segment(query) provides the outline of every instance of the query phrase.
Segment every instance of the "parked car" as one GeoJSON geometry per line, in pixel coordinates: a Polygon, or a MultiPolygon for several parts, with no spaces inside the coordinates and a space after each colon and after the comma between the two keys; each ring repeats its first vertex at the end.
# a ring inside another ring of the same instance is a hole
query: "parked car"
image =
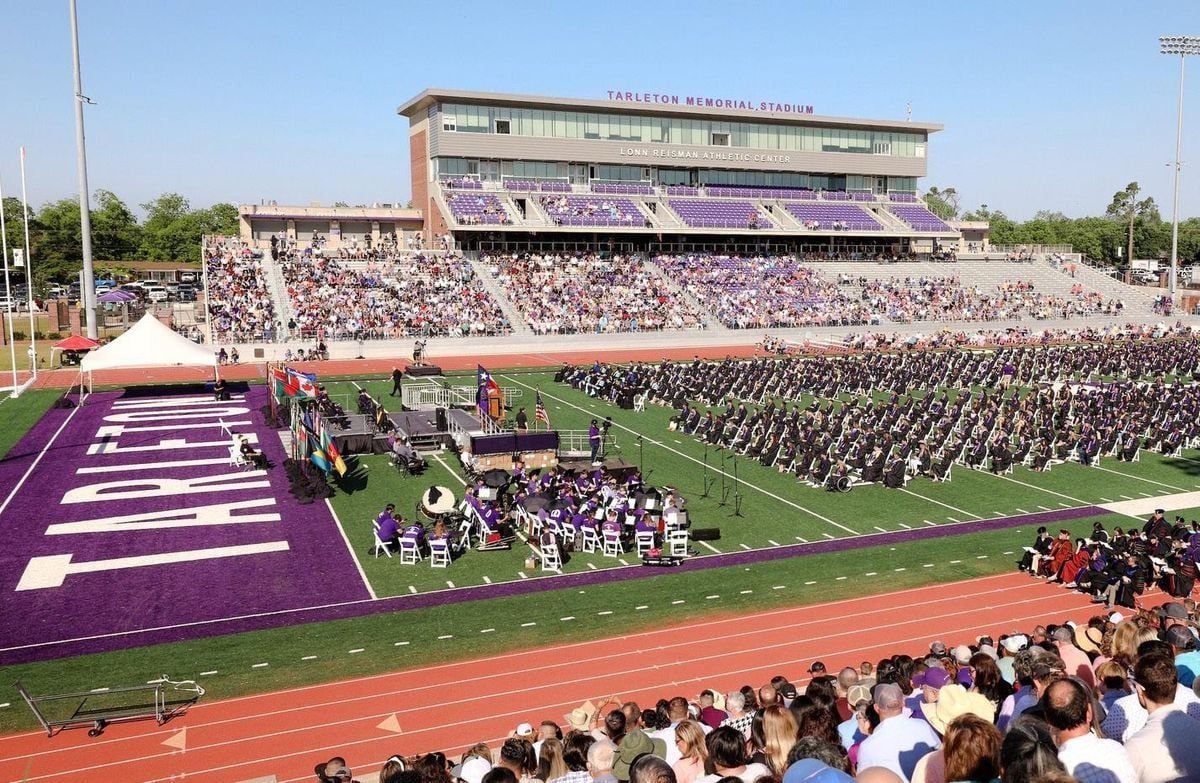
{"type": "Polygon", "coordinates": [[[169,296],[168,292],[163,286],[157,285],[144,285],[143,290],[148,301],[156,303],[168,301],[169,296]]]}
{"type": "Polygon", "coordinates": [[[180,276],[180,282],[189,283],[196,282],[197,278],[197,273],[188,271],[190,272],[183,272],[180,276]]]}

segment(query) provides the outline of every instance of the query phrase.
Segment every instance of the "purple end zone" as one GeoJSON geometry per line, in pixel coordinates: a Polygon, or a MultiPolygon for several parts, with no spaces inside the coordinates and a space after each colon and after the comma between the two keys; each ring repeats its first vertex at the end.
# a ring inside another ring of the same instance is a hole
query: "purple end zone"
{"type": "Polygon", "coordinates": [[[230,402],[216,403],[210,394],[155,389],[155,393],[94,393],[80,409],[51,411],[26,434],[0,466],[0,521],[4,544],[0,551],[0,664],[228,632],[210,621],[254,613],[282,612],[308,606],[368,599],[369,595],[326,503],[301,505],[290,495],[282,463],[286,455],[277,433],[266,426],[259,410],[267,401],[267,388],[258,385],[230,402]],[[220,427],[221,420],[257,442],[274,466],[266,473],[230,466],[229,437],[220,427]],[[96,637],[168,626],[171,632],[152,638],[136,633],[100,640],[96,637]]]}

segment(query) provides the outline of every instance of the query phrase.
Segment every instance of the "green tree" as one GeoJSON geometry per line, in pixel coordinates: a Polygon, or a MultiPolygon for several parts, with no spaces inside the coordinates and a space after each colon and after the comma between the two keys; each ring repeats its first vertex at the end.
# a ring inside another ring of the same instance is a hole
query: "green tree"
{"type": "Polygon", "coordinates": [[[943,220],[951,220],[958,217],[960,206],[959,195],[954,187],[940,189],[935,186],[929,188],[925,196],[925,200],[930,210],[943,220]]]}
{"type": "Polygon", "coordinates": [[[97,261],[133,260],[137,258],[142,238],[142,229],[133,213],[123,201],[110,191],[100,189],[95,192],[93,199],[93,207],[91,212],[93,256],[97,261]]]}
{"type": "Polygon", "coordinates": [[[1135,181],[1116,193],[1106,211],[1107,216],[1126,228],[1126,264],[1133,260],[1135,244],[1135,229],[1140,221],[1150,220],[1158,221],[1158,209],[1152,197],[1140,199],[1141,190],[1139,184],[1135,181]]]}

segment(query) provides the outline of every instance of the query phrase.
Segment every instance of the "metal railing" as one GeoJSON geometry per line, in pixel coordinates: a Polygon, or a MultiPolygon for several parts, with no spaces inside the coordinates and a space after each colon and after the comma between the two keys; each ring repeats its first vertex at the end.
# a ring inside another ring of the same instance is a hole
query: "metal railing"
{"type": "MultiPolygon", "coordinates": [[[[404,407],[415,410],[450,407],[475,406],[477,390],[475,386],[461,387],[440,386],[435,384],[411,384],[402,387],[402,402],[404,407]]],[[[521,400],[523,393],[522,389],[500,387],[506,402],[521,400]]]]}

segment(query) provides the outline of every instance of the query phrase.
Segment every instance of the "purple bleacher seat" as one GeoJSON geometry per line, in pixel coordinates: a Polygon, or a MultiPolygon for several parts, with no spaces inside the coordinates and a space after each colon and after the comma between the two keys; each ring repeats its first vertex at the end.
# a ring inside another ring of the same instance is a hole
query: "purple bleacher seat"
{"type": "Polygon", "coordinates": [[[443,184],[447,187],[458,189],[482,189],[482,183],[477,180],[466,178],[446,179],[443,184]]]}
{"type": "Polygon", "coordinates": [[[671,185],[666,187],[667,195],[690,196],[694,196],[699,195],[699,191],[698,187],[679,185],[671,185]]]}
{"type": "Polygon", "coordinates": [[[559,181],[542,181],[540,184],[540,190],[544,192],[571,192],[572,190],[571,183],[559,181]]]}
{"type": "Polygon", "coordinates": [[[501,201],[493,194],[489,193],[483,194],[453,193],[446,199],[456,221],[463,224],[505,225],[511,223],[501,201]]]}
{"type": "Polygon", "coordinates": [[[947,232],[952,231],[948,225],[923,205],[916,204],[902,206],[892,205],[889,210],[916,231],[933,232],[947,232]]]}
{"type": "Polygon", "coordinates": [[[854,191],[850,193],[852,201],[868,202],[872,202],[876,201],[876,195],[868,191],[854,191]]]}
{"type": "Polygon", "coordinates": [[[550,196],[542,197],[540,203],[550,218],[558,225],[575,226],[618,226],[645,227],[646,219],[634,203],[627,198],[618,198],[565,195],[560,197],[550,196]]]}
{"type": "Polygon", "coordinates": [[[833,230],[836,221],[844,226],[843,230],[862,231],[874,231],[883,229],[880,223],[864,208],[856,204],[847,203],[843,204],[786,202],[785,207],[790,214],[802,223],[817,222],[820,230],[833,230]]]}
{"type": "Polygon", "coordinates": [[[890,201],[904,203],[916,203],[918,200],[914,194],[906,193],[890,193],[888,197],[890,201]]]}
{"type": "Polygon", "coordinates": [[[507,190],[520,191],[534,191],[538,189],[536,182],[528,180],[516,179],[505,179],[503,184],[507,190]]]}
{"type": "Polygon", "coordinates": [[[822,190],[820,195],[823,200],[836,201],[846,201],[851,199],[848,193],[844,191],[832,191],[822,190]]]}
{"type": "Polygon", "coordinates": [[[752,222],[759,228],[773,228],[773,223],[750,202],[724,199],[669,199],[669,205],[688,226],[703,228],[730,228],[743,229],[750,228],[752,222]]]}

